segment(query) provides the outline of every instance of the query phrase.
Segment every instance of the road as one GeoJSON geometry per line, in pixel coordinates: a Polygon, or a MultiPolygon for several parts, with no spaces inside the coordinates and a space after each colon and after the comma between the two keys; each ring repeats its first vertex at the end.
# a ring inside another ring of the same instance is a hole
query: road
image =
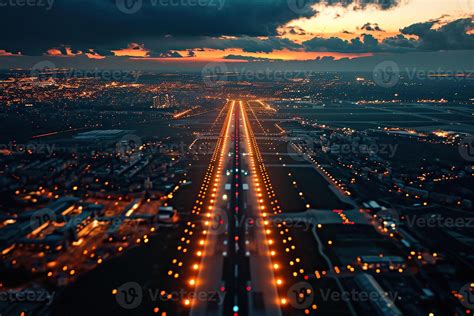
{"type": "Polygon", "coordinates": [[[230,101],[227,106],[227,114],[219,138],[224,141],[216,167],[218,172],[216,177],[223,180],[217,182],[215,204],[207,215],[211,219],[202,257],[195,289],[196,297],[202,293],[220,292],[225,294],[221,304],[204,300],[194,300],[191,309],[191,315],[281,315],[279,295],[267,237],[270,230],[265,227],[269,223],[263,218],[266,216],[265,209],[270,207],[262,192],[263,176],[257,158],[258,149],[248,116],[249,107],[246,101],[230,101]]]}

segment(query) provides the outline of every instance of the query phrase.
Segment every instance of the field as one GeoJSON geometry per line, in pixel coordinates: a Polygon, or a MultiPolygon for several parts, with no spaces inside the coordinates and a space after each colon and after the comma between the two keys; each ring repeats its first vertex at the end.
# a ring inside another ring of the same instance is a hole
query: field
{"type": "Polygon", "coordinates": [[[326,124],[335,127],[347,127],[361,130],[388,127],[413,128],[420,128],[425,131],[445,130],[472,133],[474,133],[474,114],[472,108],[466,105],[440,105],[418,104],[382,104],[360,105],[349,103],[331,104],[326,106],[306,105],[295,108],[290,108],[280,107],[279,112],[283,115],[291,117],[300,117],[308,119],[321,124],[326,124]]]}

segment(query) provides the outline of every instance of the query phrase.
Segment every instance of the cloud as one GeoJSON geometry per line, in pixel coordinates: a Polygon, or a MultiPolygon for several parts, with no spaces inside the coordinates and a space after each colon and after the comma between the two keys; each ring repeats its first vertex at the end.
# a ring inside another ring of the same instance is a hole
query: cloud
{"type": "Polygon", "coordinates": [[[474,35],[467,32],[474,30],[474,24],[472,18],[467,18],[463,19],[459,19],[443,25],[437,29],[433,28],[436,24],[440,22],[439,20],[430,21],[422,23],[416,23],[400,30],[401,33],[405,35],[414,35],[418,37],[415,47],[421,50],[429,50],[433,51],[440,50],[457,50],[474,49],[474,35]]]}
{"type": "Polygon", "coordinates": [[[55,47],[48,49],[45,55],[65,56],[72,56],[79,55],[83,53],[82,51],[72,49],[71,47],[66,46],[63,46],[59,47],[55,47]]]}
{"type": "Polygon", "coordinates": [[[169,51],[171,52],[162,53],[156,56],[152,56],[152,57],[167,58],[183,58],[183,57],[179,52],[173,51],[169,51]]]}
{"type": "Polygon", "coordinates": [[[17,54],[9,52],[5,50],[1,50],[0,48],[0,56],[21,56],[21,54],[17,54]]]}
{"type": "Polygon", "coordinates": [[[365,31],[372,32],[384,32],[384,30],[383,30],[379,27],[378,23],[372,23],[368,22],[364,24],[360,29],[365,31]]]}
{"type": "Polygon", "coordinates": [[[363,34],[362,38],[356,37],[350,40],[344,40],[340,38],[336,37],[327,38],[316,37],[307,41],[303,42],[303,45],[307,51],[320,52],[333,52],[356,53],[371,52],[378,49],[378,41],[372,35],[368,34],[363,34]]]}
{"type": "Polygon", "coordinates": [[[114,50],[112,52],[117,56],[123,56],[142,57],[149,57],[150,55],[150,50],[146,49],[144,44],[135,43],[131,43],[127,45],[127,48],[114,50]]]}
{"type": "Polygon", "coordinates": [[[235,48],[236,49],[241,49],[245,52],[250,53],[270,53],[276,50],[284,50],[282,49],[295,50],[302,49],[302,45],[285,38],[274,37],[274,36],[263,38],[244,36],[239,37],[166,37],[160,37],[147,42],[146,49],[150,50],[153,54],[158,54],[174,50],[177,51],[191,50],[196,51],[200,49],[208,49],[223,50],[235,48]]]}
{"type": "Polygon", "coordinates": [[[223,41],[224,45],[228,47],[225,48],[242,48],[244,52],[261,53],[269,53],[275,50],[284,50],[282,49],[295,50],[301,48],[301,45],[294,42],[286,38],[270,37],[266,39],[259,39],[247,37],[232,39],[223,41]]]}
{"type": "Polygon", "coordinates": [[[383,42],[386,46],[394,48],[403,49],[413,50],[416,49],[417,41],[414,39],[410,39],[406,37],[401,34],[398,34],[398,35],[384,39],[383,42]]]}
{"type": "MultiPolygon", "coordinates": [[[[158,1],[143,0],[141,9],[133,14],[126,14],[120,11],[114,1],[82,0],[56,0],[50,11],[35,7],[3,7],[0,11],[0,28],[9,31],[3,33],[0,42],[0,48],[9,51],[20,51],[30,55],[40,55],[53,47],[69,46],[82,51],[107,49],[114,50],[126,47],[128,43],[137,42],[146,44],[156,38],[171,35],[175,37],[219,37],[223,35],[241,37],[276,36],[278,27],[296,18],[313,16],[316,12],[298,13],[289,9],[287,1],[275,0],[226,0],[222,8],[206,6],[160,6],[158,1]]],[[[213,0],[213,4],[220,2],[213,0]]]]}
{"type": "Polygon", "coordinates": [[[280,59],[275,59],[258,57],[246,56],[240,55],[236,55],[230,54],[232,55],[227,55],[223,58],[225,59],[232,60],[252,61],[280,61],[280,59]]]}
{"type": "MultiPolygon", "coordinates": [[[[177,58],[195,56],[195,52],[206,49],[222,50],[239,49],[246,53],[270,53],[276,50],[351,53],[432,51],[474,49],[473,22],[471,18],[448,21],[444,17],[426,22],[416,23],[401,29],[399,34],[379,41],[369,33],[383,31],[377,23],[366,23],[359,28],[364,34],[349,40],[333,37],[329,38],[315,37],[300,44],[278,35],[313,36],[297,26],[282,27],[288,22],[301,17],[310,17],[318,14],[310,6],[305,10],[292,10],[286,0],[226,0],[222,8],[195,6],[153,6],[151,0],[143,0],[143,6],[134,14],[125,14],[118,9],[114,0],[101,1],[95,0],[56,0],[51,11],[33,7],[3,7],[0,11],[0,27],[5,30],[0,39],[0,56],[5,56],[9,52],[17,52],[26,55],[40,56],[47,53],[62,56],[82,55],[99,58],[119,55],[123,56],[177,58]]],[[[356,10],[371,8],[387,10],[401,4],[402,0],[310,0],[305,3],[345,7],[356,10]]],[[[228,59],[235,57],[246,58],[246,56],[228,55],[228,59]]]]}
{"type": "MultiPolygon", "coordinates": [[[[0,49],[8,51],[19,51],[26,55],[43,55],[48,49],[66,46],[84,52],[94,51],[103,56],[111,55],[109,51],[123,49],[130,43],[144,43],[147,48],[155,38],[166,38],[170,47],[176,38],[217,38],[222,36],[249,37],[273,37],[278,35],[278,28],[295,19],[312,17],[317,14],[310,6],[305,10],[296,10],[285,0],[209,0],[208,3],[217,5],[162,5],[163,1],[143,0],[140,8],[133,14],[127,14],[121,11],[114,0],[56,0],[49,10],[41,7],[23,6],[5,6],[0,11],[0,28],[7,31],[2,33],[0,41],[0,49]]],[[[358,10],[369,6],[384,10],[399,4],[400,0],[309,0],[309,4],[319,3],[328,6],[345,6],[354,5],[358,10]]],[[[263,46],[252,49],[270,50],[263,46]]],[[[203,1],[191,2],[186,3],[200,3],[203,1]]]]}
{"type": "Polygon", "coordinates": [[[354,6],[354,10],[362,10],[368,7],[374,7],[383,10],[387,10],[399,5],[404,1],[402,0],[320,0],[314,2],[320,3],[332,6],[339,5],[345,7],[354,6]]]}
{"type": "Polygon", "coordinates": [[[295,35],[307,35],[307,32],[303,29],[301,27],[295,26],[287,26],[289,27],[282,28],[282,32],[279,34],[282,35],[288,34],[295,35]]]}
{"type": "Polygon", "coordinates": [[[356,53],[371,52],[397,52],[420,51],[462,50],[467,50],[474,49],[474,35],[470,33],[474,29],[473,21],[469,18],[452,21],[444,24],[438,28],[433,27],[441,22],[437,20],[413,24],[400,30],[401,34],[391,37],[385,39],[380,42],[370,34],[364,34],[360,37],[356,37],[350,40],[344,40],[337,37],[326,38],[316,37],[302,43],[307,51],[356,53]]]}

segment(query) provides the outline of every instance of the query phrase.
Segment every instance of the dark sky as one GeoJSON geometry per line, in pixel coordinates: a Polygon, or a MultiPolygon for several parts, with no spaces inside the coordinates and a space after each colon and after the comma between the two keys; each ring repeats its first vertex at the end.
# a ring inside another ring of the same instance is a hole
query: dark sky
{"type": "MultiPolygon", "coordinates": [[[[318,60],[322,55],[334,54],[335,59],[347,57],[365,57],[349,62],[365,68],[369,60],[376,61],[380,56],[407,61],[407,54],[421,63],[425,61],[435,64],[437,59],[456,57],[453,66],[463,68],[473,64],[469,60],[469,52],[474,51],[473,17],[459,16],[441,17],[431,20],[420,11],[419,21],[394,30],[385,30],[387,26],[381,26],[383,21],[374,21],[361,24],[355,32],[340,29],[340,33],[316,34],[307,30],[313,27],[309,21],[306,28],[288,26],[293,21],[303,18],[316,18],[327,9],[339,8],[350,12],[345,19],[351,19],[350,11],[367,12],[367,21],[373,18],[375,12],[385,12],[409,5],[409,0],[289,0],[29,0],[34,5],[20,6],[23,0],[0,0],[0,26],[3,31],[0,40],[0,68],[29,67],[39,60],[51,60],[58,65],[82,67],[165,67],[162,63],[180,64],[180,68],[192,67],[206,61],[232,61],[239,60],[262,65],[262,60],[303,60],[312,65],[341,67],[349,61],[318,60]],[[4,56],[13,54],[22,56],[4,56]]],[[[274,62],[272,66],[283,65],[288,66],[288,62],[274,62]]]]}

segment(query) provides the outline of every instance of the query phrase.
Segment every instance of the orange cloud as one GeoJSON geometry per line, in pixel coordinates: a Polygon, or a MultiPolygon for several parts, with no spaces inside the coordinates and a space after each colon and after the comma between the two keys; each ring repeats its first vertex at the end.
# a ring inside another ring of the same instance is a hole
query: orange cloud
{"type": "Polygon", "coordinates": [[[69,47],[63,47],[64,51],[59,48],[51,48],[47,50],[46,55],[54,56],[58,56],[62,57],[71,56],[81,55],[82,53],[81,51],[73,52],[71,48],[69,47]]]}
{"type": "Polygon", "coordinates": [[[85,53],[86,56],[91,59],[102,59],[106,58],[106,57],[96,53],[92,51],[93,52],[89,52],[85,53]]]}
{"type": "Polygon", "coordinates": [[[84,53],[81,51],[74,53],[71,48],[67,47],[65,49],[65,55],[64,52],[57,48],[52,48],[47,50],[46,55],[50,56],[65,57],[70,57],[80,55],[84,55],[91,59],[103,59],[107,57],[101,55],[97,53],[92,49],[90,49],[86,52],[84,53]]]}
{"type": "Polygon", "coordinates": [[[139,57],[149,57],[149,50],[145,49],[144,44],[130,43],[127,48],[116,50],[112,50],[116,57],[117,56],[139,57]]]}
{"type": "Polygon", "coordinates": [[[0,50],[0,56],[21,56],[21,53],[19,52],[15,54],[16,53],[12,53],[5,50],[0,50]]]}
{"type": "MultiPolygon", "coordinates": [[[[189,50],[175,51],[184,57],[150,57],[150,50],[146,49],[143,44],[130,43],[127,48],[112,51],[116,57],[129,57],[133,60],[141,60],[163,62],[180,62],[184,63],[201,62],[220,62],[224,61],[229,63],[236,62],[248,61],[248,58],[276,60],[291,61],[297,61],[314,60],[318,58],[331,57],[336,60],[344,58],[349,58],[349,59],[372,56],[372,53],[348,53],[326,52],[309,52],[301,50],[295,51],[286,49],[276,50],[270,53],[256,52],[257,53],[247,52],[240,48],[232,48],[223,50],[213,49],[206,49],[194,50],[193,54],[189,54],[189,50]],[[244,58],[225,59],[227,55],[241,56],[244,58]]],[[[87,53],[79,52],[74,54],[70,48],[65,48],[65,53],[59,49],[52,48],[47,51],[47,55],[64,57],[73,56],[84,54],[91,59],[103,59],[107,56],[103,56],[90,49],[87,53]]]]}
{"type": "Polygon", "coordinates": [[[54,48],[50,48],[52,49],[48,49],[46,54],[48,55],[55,56],[61,56],[62,54],[62,52],[58,49],[54,48]]]}
{"type": "MultiPolygon", "coordinates": [[[[284,60],[288,61],[293,60],[301,61],[308,60],[313,60],[317,58],[327,57],[329,56],[335,59],[350,58],[350,59],[354,58],[372,56],[372,53],[344,53],[322,52],[291,51],[286,49],[282,50],[276,50],[270,53],[253,53],[245,52],[241,49],[236,49],[216,50],[206,49],[202,51],[194,51],[195,55],[194,60],[212,60],[212,61],[224,59],[225,56],[230,55],[237,55],[249,57],[260,58],[284,60]]],[[[179,53],[184,53],[180,51],[179,53]]]]}

